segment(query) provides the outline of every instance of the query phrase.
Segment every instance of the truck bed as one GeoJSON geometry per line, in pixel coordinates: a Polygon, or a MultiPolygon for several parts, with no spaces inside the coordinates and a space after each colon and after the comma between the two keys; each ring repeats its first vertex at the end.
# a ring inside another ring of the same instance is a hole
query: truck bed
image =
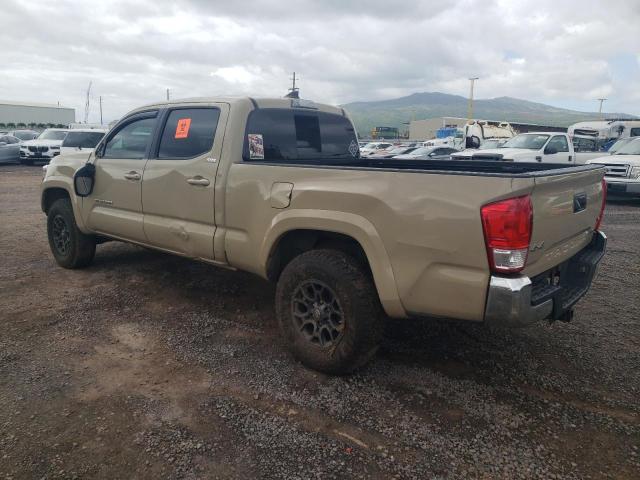
{"type": "MultiPolygon", "coordinates": [[[[322,158],[324,159],[309,159],[293,161],[280,162],[276,165],[283,166],[309,167],[316,168],[322,167],[352,169],[373,169],[387,171],[396,171],[441,174],[475,175],[525,178],[566,174],[565,173],[592,170],[599,167],[591,165],[574,165],[547,163],[505,162],[468,160],[404,160],[382,159],[363,159],[351,160],[322,158]]],[[[261,161],[260,164],[275,164],[272,162],[265,162],[261,161]]]]}

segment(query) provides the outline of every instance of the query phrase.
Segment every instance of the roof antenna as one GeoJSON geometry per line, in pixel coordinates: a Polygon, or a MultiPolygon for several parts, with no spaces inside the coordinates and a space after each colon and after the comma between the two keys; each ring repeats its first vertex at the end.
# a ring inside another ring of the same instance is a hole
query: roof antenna
{"type": "Polygon", "coordinates": [[[286,96],[285,94],[285,98],[290,98],[299,99],[299,89],[296,85],[296,74],[297,73],[293,72],[293,76],[291,78],[292,82],[292,86],[293,87],[289,88],[289,94],[288,92],[286,96]]]}

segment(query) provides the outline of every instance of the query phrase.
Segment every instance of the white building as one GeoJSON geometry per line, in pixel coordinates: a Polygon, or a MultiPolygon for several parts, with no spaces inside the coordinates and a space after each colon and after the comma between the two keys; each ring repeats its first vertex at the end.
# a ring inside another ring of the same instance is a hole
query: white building
{"type": "Polygon", "coordinates": [[[66,125],[75,122],[75,109],[53,105],[45,104],[14,102],[0,100],[0,124],[8,124],[12,123],[17,125],[21,123],[26,125],[33,124],[43,124],[66,125]]]}

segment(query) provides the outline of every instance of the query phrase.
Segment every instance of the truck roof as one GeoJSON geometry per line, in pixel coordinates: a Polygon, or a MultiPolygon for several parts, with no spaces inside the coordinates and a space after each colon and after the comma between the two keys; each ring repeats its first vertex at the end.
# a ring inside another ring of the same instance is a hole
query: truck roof
{"type": "Polygon", "coordinates": [[[231,105],[241,103],[249,103],[253,104],[254,108],[300,108],[326,112],[342,115],[346,115],[344,109],[327,104],[317,103],[311,100],[273,97],[257,98],[245,96],[217,96],[213,97],[197,97],[171,100],[144,105],[129,112],[131,113],[148,109],[187,104],[210,103],[227,103],[231,105]]]}

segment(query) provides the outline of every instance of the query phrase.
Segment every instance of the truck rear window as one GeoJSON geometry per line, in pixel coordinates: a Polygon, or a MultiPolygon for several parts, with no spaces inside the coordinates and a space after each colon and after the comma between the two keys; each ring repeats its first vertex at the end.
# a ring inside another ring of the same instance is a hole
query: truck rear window
{"type": "Polygon", "coordinates": [[[310,159],[323,160],[328,159],[343,160],[359,158],[359,150],[355,131],[350,121],[344,116],[324,112],[267,108],[252,111],[248,119],[244,144],[243,157],[244,161],[294,161],[310,159]]]}

